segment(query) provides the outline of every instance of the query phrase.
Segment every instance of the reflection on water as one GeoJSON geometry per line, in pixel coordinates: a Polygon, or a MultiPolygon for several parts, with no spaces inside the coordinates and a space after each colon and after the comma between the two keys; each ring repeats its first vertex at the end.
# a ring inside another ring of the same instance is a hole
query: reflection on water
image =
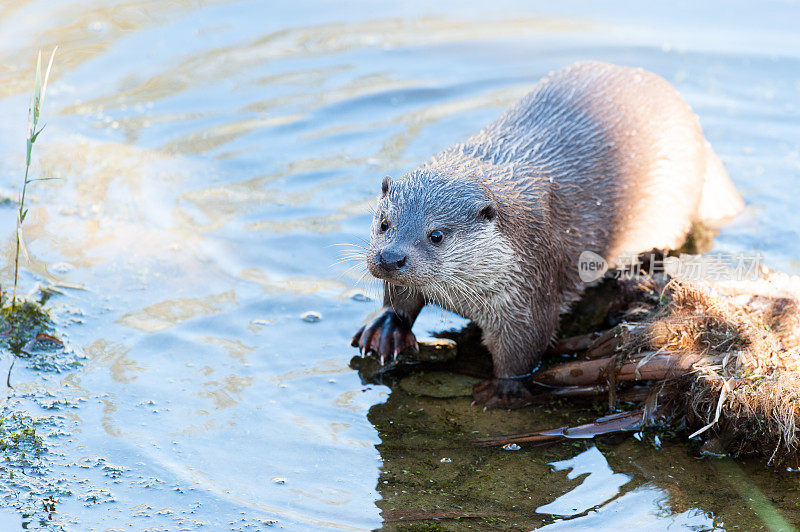
{"type": "Polygon", "coordinates": [[[537,513],[541,513],[567,517],[578,515],[594,507],[599,506],[616,497],[621,487],[630,482],[631,478],[625,475],[614,473],[610,468],[605,458],[595,446],[570,459],[551,463],[554,471],[571,470],[567,478],[572,480],[585,475],[580,485],[551,502],[536,509],[537,513]]]}
{"type": "MultiPolygon", "coordinates": [[[[528,431],[572,418],[567,410],[488,413],[472,410],[465,398],[427,399],[362,383],[348,367],[348,339],[361,319],[379,305],[352,288],[362,271],[337,262],[342,244],[365,238],[380,176],[401,174],[439,149],[470,135],[526,91],[547,71],[575,60],[591,58],[643,66],[666,77],[687,97],[750,207],[716,242],[720,252],[759,251],[771,266],[798,271],[797,173],[800,168],[797,95],[800,88],[794,6],[772,10],[711,2],[677,17],[672,4],[650,6],[648,15],[632,14],[626,4],[465,5],[461,2],[344,5],[330,2],[121,2],[32,0],[0,3],[0,192],[11,192],[21,178],[28,97],[36,49],[59,44],[34,171],[63,179],[34,186],[25,231],[31,258],[22,282],[25,292],[50,283],[62,288],[50,302],[60,333],[75,350],[72,362],[45,370],[20,360],[2,415],[36,427],[48,451],[25,469],[0,467],[1,522],[71,528],[161,528],[258,530],[276,524],[292,529],[396,529],[435,517],[437,511],[463,512],[459,523],[486,530],[512,526],[688,528],[751,526],[783,514],[797,522],[793,501],[796,478],[753,463],[735,474],[688,456],[682,444],[657,451],[635,441],[505,451],[463,448],[474,431],[528,431]],[[323,317],[314,324],[300,319],[309,310],[323,317]]],[[[419,333],[461,325],[464,321],[431,308],[420,317],[419,333]]],[[[0,227],[8,228],[0,252],[11,264],[15,211],[0,205],[0,227]]]]}
{"type": "Polygon", "coordinates": [[[689,510],[679,513],[673,512],[667,503],[668,495],[661,490],[648,486],[643,486],[627,493],[585,516],[553,523],[540,528],[547,531],[563,530],[609,531],[630,530],[697,530],[708,531],[725,529],[715,526],[712,517],[698,510],[689,510]]]}

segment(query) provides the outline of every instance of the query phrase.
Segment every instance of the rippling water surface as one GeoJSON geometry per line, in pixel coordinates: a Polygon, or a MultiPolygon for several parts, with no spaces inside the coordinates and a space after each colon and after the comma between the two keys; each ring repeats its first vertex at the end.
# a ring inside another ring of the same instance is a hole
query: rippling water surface
{"type": "MultiPolygon", "coordinates": [[[[387,387],[363,385],[347,364],[353,353],[347,341],[365,315],[377,308],[353,287],[361,272],[336,263],[342,250],[336,244],[360,241],[368,235],[369,205],[379,186],[381,176],[400,175],[438,150],[473,133],[527,91],[545,72],[583,58],[637,65],[659,73],[675,85],[698,113],[705,130],[748,204],[747,212],[720,234],[715,250],[761,254],[768,265],[798,273],[800,212],[800,8],[795,3],[651,5],[639,15],[623,3],[10,1],[0,4],[0,187],[12,197],[24,169],[25,124],[36,50],[60,44],[42,118],[48,125],[34,149],[35,173],[63,179],[35,185],[25,232],[31,259],[23,276],[23,292],[54,283],[63,293],[49,303],[79,367],[46,372],[22,360],[14,369],[4,412],[36,426],[48,451],[27,468],[0,467],[1,523],[54,529],[378,529],[397,509],[483,511],[484,516],[443,522],[448,527],[659,528],[709,529],[796,521],[796,477],[755,464],[721,465],[689,458],[683,445],[660,449],[634,441],[522,450],[511,463],[506,452],[436,451],[418,458],[423,465],[396,466],[414,454],[406,424],[415,412],[437,412],[429,424],[460,408],[479,430],[505,419],[523,430],[531,426],[525,415],[469,412],[466,398],[422,404],[387,387]],[[416,468],[453,466],[428,483],[397,480],[416,468]],[[319,322],[300,318],[307,311],[319,312],[319,322]],[[49,511],[41,501],[52,495],[56,512],[49,511]],[[438,461],[443,453],[458,454],[449,464],[438,461]]],[[[8,265],[13,255],[14,206],[0,207],[1,246],[8,265]]],[[[459,325],[464,321],[426,310],[417,327],[418,334],[459,325]]],[[[402,518],[389,518],[386,527],[402,527],[402,518]]],[[[13,269],[2,272],[7,287],[13,269]]]]}

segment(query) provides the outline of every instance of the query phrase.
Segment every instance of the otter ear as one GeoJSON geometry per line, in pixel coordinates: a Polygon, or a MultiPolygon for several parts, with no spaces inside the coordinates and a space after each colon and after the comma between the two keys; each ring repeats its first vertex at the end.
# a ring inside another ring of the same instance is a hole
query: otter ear
{"type": "Polygon", "coordinates": [[[497,206],[493,203],[485,203],[480,205],[478,213],[479,217],[487,221],[491,221],[495,219],[497,214],[497,206]]]}
{"type": "Polygon", "coordinates": [[[383,179],[381,187],[381,197],[385,196],[392,182],[392,181],[391,177],[387,175],[383,179]]]}

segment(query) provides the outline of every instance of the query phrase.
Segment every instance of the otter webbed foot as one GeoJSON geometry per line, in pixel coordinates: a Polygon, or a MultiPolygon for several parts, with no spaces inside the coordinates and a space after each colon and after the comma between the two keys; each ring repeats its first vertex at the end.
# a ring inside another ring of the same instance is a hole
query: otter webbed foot
{"type": "Polygon", "coordinates": [[[367,355],[371,353],[375,354],[383,365],[389,360],[396,360],[399,354],[409,348],[419,349],[417,341],[411,330],[411,325],[408,320],[401,316],[392,309],[388,309],[368,325],[362,326],[353,337],[351,343],[352,347],[358,347],[361,353],[367,355]]]}
{"type": "Polygon", "coordinates": [[[482,405],[486,408],[493,408],[516,409],[527,406],[533,403],[533,395],[521,379],[500,378],[496,378],[476,384],[473,388],[473,404],[482,405]]]}

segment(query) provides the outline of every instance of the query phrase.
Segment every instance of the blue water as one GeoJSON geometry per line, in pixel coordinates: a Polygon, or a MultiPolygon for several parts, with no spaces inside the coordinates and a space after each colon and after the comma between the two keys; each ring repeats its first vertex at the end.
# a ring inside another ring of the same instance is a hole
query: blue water
{"type": "MultiPolygon", "coordinates": [[[[381,526],[376,485],[382,466],[378,433],[366,415],[371,407],[386,400],[389,388],[364,385],[348,367],[350,335],[377,303],[352,297],[370,286],[356,283],[360,273],[337,263],[341,244],[367,238],[371,204],[383,175],[399,175],[493,119],[549,71],[577,60],[596,59],[644,67],[671,81],[699,115],[703,128],[747,203],[747,211],[717,237],[715,251],[760,254],[769,266],[800,274],[800,180],[800,33],[796,31],[800,8],[795,2],[758,3],[735,2],[634,4],[609,3],[319,2],[38,2],[0,3],[0,188],[12,198],[23,173],[26,117],[36,50],[59,46],[42,118],[48,125],[34,148],[34,173],[63,178],[34,185],[24,232],[30,254],[21,283],[25,294],[40,284],[61,286],[64,293],[50,301],[60,331],[82,366],[58,373],[38,371],[23,363],[15,366],[5,412],[33,419],[49,450],[30,479],[0,468],[3,522],[24,522],[68,529],[265,529],[372,529],[381,526]],[[42,517],[41,498],[52,493],[58,502],[56,515],[42,517]],[[316,324],[300,319],[307,310],[322,315],[316,324]]],[[[616,503],[642,509],[653,528],[727,526],[701,505],[677,513],[662,509],[671,492],[643,482],[616,503]]],[[[418,334],[464,323],[433,308],[419,318],[418,334]]],[[[3,253],[12,264],[14,208],[0,208],[3,253]]],[[[617,526],[610,509],[593,515],[592,526],[617,526]]],[[[13,270],[6,266],[1,281],[8,288],[13,270]]],[[[579,454],[566,448],[563,460],[579,454]]]]}

